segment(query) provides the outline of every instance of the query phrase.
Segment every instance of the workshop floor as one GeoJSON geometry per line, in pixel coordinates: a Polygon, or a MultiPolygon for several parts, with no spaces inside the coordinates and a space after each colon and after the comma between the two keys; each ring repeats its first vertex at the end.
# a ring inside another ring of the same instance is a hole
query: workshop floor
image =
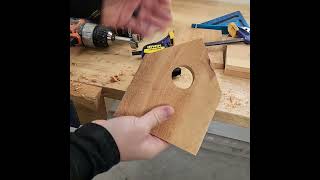
{"type": "Polygon", "coordinates": [[[194,179],[203,180],[250,180],[250,159],[245,158],[222,153],[209,150],[201,149],[196,157],[193,156],[179,149],[172,147],[153,160],[147,161],[141,161],[123,162],[114,167],[109,171],[95,177],[94,180],[160,180],[196,180],[194,179]]]}

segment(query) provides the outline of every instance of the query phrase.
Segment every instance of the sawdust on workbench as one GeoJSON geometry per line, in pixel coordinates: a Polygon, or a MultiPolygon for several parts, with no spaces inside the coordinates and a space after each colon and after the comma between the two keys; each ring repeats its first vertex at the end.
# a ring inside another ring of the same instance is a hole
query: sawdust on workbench
{"type": "Polygon", "coordinates": [[[73,82],[72,80],[71,84],[71,88],[70,89],[73,93],[74,94],[82,97],[90,102],[94,103],[92,102],[96,100],[96,98],[94,97],[90,97],[86,95],[88,94],[82,92],[86,92],[87,90],[83,87],[82,83],[78,82],[73,82]]]}
{"type": "Polygon", "coordinates": [[[223,92],[223,94],[222,98],[225,98],[221,101],[224,102],[224,106],[229,110],[233,110],[237,108],[238,108],[244,104],[248,104],[248,100],[244,102],[242,102],[242,101],[239,97],[238,98],[236,94],[231,92],[231,89],[230,89],[227,91],[223,92]]]}
{"type": "Polygon", "coordinates": [[[124,79],[121,78],[120,80],[120,76],[124,76],[124,72],[123,71],[119,71],[121,72],[116,75],[114,75],[110,77],[110,81],[111,83],[118,82],[124,79]]]}
{"type": "Polygon", "coordinates": [[[116,76],[111,76],[110,78],[110,82],[112,82],[112,83],[120,81],[120,79],[118,75],[114,75],[116,76]]]}
{"type": "Polygon", "coordinates": [[[73,82],[71,83],[72,87],[71,89],[75,91],[75,92],[79,92],[82,88],[83,89],[82,83],[78,82],[73,82]]]}

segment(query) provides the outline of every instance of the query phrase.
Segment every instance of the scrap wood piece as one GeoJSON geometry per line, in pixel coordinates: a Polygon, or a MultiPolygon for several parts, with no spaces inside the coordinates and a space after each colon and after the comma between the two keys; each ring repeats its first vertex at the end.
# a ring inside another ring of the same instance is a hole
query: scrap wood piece
{"type": "Polygon", "coordinates": [[[227,47],[226,54],[226,60],[224,73],[227,75],[236,76],[238,77],[250,79],[250,45],[240,44],[236,44],[232,45],[228,45],[227,47]]]}
{"type": "Polygon", "coordinates": [[[128,115],[141,116],[153,108],[160,105],[168,104],[174,107],[175,113],[169,120],[154,128],[151,133],[156,136],[192,154],[196,155],[200,147],[209,125],[214,115],[220,99],[221,93],[216,75],[214,71],[210,66],[210,62],[207,51],[202,40],[195,40],[190,42],[185,43],[168,48],[156,53],[146,55],[128,89],[119,105],[115,115],[117,116],[128,115]],[[177,67],[188,67],[194,76],[194,80],[191,86],[187,89],[181,89],[175,86],[172,80],[171,73],[177,67]]]}
{"type": "Polygon", "coordinates": [[[214,119],[221,122],[236,125],[241,127],[250,128],[250,79],[246,79],[232,76],[225,75],[222,70],[215,70],[222,94],[219,105],[218,104],[217,110],[215,114],[214,119]]]}
{"type": "MultiPolygon", "coordinates": [[[[91,112],[91,114],[95,114],[94,118],[99,118],[99,119],[107,117],[107,113],[105,104],[104,100],[102,88],[73,81],[70,81],[70,96],[74,103],[75,103],[76,107],[81,107],[81,109],[86,109],[85,111],[91,112]]],[[[90,120],[96,120],[94,119],[84,119],[79,116],[81,123],[87,122],[90,120]]]]}
{"type": "MultiPolygon", "coordinates": [[[[192,40],[201,39],[205,42],[219,41],[222,40],[222,32],[217,30],[202,29],[190,28],[186,28],[182,31],[180,31],[180,33],[176,35],[175,44],[179,44],[187,42],[192,40]]],[[[210,46],[208,47],[207,47],[210,60],[213,67],[217,69],[223,69],[224,67],[224,60],[223,55],[225,46],[210,46]]]]}

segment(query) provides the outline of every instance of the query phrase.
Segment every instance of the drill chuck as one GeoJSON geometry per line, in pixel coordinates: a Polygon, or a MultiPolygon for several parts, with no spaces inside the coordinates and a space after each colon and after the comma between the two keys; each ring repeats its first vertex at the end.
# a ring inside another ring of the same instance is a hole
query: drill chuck
{"type": "Polygon", "coordinates": [[[81,37],[83,45],[88,47],[99,48],[104,48],[109,46],[108,40],[109,41],[114,41],[115,39],[115,35],[112,31],[112,30],[104,26],[95,24],[93,23],[85,23],[80,29],[80,33],[79,33],[81,37]]]}

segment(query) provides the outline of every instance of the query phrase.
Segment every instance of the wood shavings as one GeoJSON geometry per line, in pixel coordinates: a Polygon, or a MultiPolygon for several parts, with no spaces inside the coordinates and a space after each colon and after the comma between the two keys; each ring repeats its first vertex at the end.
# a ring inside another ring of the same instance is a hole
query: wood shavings
{"type": "Polygon", "coordinates": [[[72,89],[70,89],[77,93],[80,93],[78,92],[82,89],[81,84],[81,83],[76,82],[72,82],[71,85],[72,85],[72,89]]]}
{"type": "Polygon", "coordinates": [[[226,108],[230,109],[234,109],[237,108],[242,105],[241,103],[241,99],[237,97],[233,94],[232,95],[231,90],[228,91],[223,93],[223,98],[225,98],[225,101],[223,101],[226,108]]]}
{"type": "Polygon", "coordinates": [[[75,88],[76,92],[77,91],[83,88],[78,86],[76,87],[75,88]]]}
{"type": "Polygon", "coordinates": [[[126,74],[122,71],[119,71],[121,72],[116,75],[110,77],[110,81],[111,83],[118,82],[124,79],[122,77],[120,80],[120,76],[124,76],[126,74]]]}
{"type": "Polygon", "coordinates": [[[120,81],[120,79],[118,75],[114,75],[116,76],[111,76],[111,80],[110,80],[112,83],[120,81]]]}
{"type": "Polygon", "coordinates": [[[88,80],[87,76],[86,78],[82,73],[80,76],[81,79],[88,80]]]}
{"type": "Polygon", "coordinates": [[[121,71],[119,74],[119,76],[123,76],[125,74],[121,71]]]}

